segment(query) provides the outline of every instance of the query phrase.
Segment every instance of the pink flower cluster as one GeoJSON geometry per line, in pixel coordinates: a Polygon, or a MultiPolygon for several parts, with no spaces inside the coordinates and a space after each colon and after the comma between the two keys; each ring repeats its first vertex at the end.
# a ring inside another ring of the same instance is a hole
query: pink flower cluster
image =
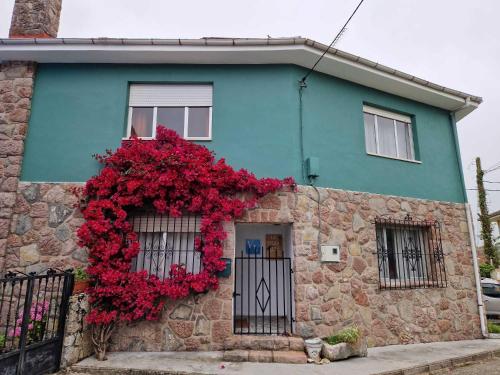
{"type": "MultiPolygon", "coordinates": [[[[32,304],[30,310],[30,314],[28,326],[28,330],[33,330],[35,322],[41,322],[46,319],[49,309],[50,305],[48,301],[44,300],[32,304]]],[[[20,337],[21,333],[21,328],[24,316],[22,309],[18,314],[16,322],[15,328],[11,328],[8,333],[8,337],[20,337]]]]}

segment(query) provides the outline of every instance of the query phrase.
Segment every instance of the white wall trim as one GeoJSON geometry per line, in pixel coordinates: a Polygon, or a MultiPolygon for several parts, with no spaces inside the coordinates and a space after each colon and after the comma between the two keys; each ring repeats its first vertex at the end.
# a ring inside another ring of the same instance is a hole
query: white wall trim
{"type": "MultiPolygon", "coordinates": [[[[125,39],[109,42],[90,39],[55,39],[50,41],[42,40],[0,40],[0,60],[7,61],[11,60],[65,63],[124,63],[147,64],[167,63],[178,64],[293,64],[310,68],[327,46],[307,39],[293,38],[289,41],[277,40],[267,41],[230,39],[222,43],[211,43],[201,40],[177,40],[177,45],[170,41],[154,43],[150,40],[129,41],[125,39]]],[[[444,87],[382,65],[342,51],[330,49],[316,69],[320,72],[433,106],[452,111],[461,108],[456,118],[459,120],[475,109],[481,103],[481,98],[444,87]],[[468,105],[466,101],[467,96],[474,98],[468,105]]]]}

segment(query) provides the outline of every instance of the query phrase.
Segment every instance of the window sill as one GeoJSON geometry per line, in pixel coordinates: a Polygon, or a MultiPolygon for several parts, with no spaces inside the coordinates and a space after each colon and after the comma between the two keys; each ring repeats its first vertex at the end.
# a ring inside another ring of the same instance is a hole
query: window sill
{"type": "Polygon", "coordinates": [[[422,164],[422,162],[418,160],[407,159],[394,157],[385,155],[368,152],[367,151],[367,155],[372,156],[384,158],[401,161],[418,164],[422,164]]]}
{"type": "MultiPolygon", "coordinates": [[[[211,138],[191,137],[189,138],[184,138],[185,140],[192,141],[212,141],[212,138],[211,138]]],[[[142,140],[154,140],[157,138],[149,137],[137,137],[137,139],[142,140]]],[[[132,138],[124,137],[122,137],[122,141],[128,141],[132,140],[132,138]]]]}
{"type": "Polygon", "coordinates": [[[383,278],[379,280],[381,283],[380,290],[403,290],[407,289],[430,288],[441,288],[445,287],[445,283],[443,282],[427,280],[420,280],[398,279],[393,279],[383,278]]]}

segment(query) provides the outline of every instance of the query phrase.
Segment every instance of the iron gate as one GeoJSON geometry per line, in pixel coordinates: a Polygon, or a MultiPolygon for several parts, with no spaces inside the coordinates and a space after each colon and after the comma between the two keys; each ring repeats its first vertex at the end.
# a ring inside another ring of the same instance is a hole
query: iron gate
{"type": "Polygon", "coordinates": [[[234,322],[232,331],[236,334],[259,334],[270,335],[274,334],[289,335],[293,333],[293,302],[291,258],[264,256],[263,248],[259,255],[246,256],[242,253],[235,258],[235,282],[233,312],[234,322]]]}
{"type": "Polygon", "coordinates": [[[39,375],[59,371],[67,310],[74,283],[74,274],[70,271],[58,271],[50,269],[43,274],[27,274],[9,272],[0,281],[0,375],[39,375]]]}

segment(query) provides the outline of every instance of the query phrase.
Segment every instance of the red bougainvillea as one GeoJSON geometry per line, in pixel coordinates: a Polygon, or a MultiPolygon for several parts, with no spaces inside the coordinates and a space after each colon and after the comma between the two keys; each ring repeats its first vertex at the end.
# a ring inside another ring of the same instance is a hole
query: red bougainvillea
{"type": "Polygon", "coordinates": [[[158,126],[157,140],[127,140],[114,152],[109,151],[103,156],[96,156],[103,166],[99,174],[89,180],[83,190],[81,207],[85,222],[78,231],[80,245],[89,248],[89,265],[87,271],[91,278],[91,286],[88,291],[92,308],[87,318],[90,323],[103,325],[146,318],[152,320],[157,318],[167,298],[176,299],[188,296],[192,292],[198,293],[217,288],[218,284],[216,273],[226,267],[221,258],[226,234],[223,229],[223,222],[239,217],[243,214],[245,209],[254,206],[257,199],[284,186],[295,184],[291,178],[283,180],[265,178],[260,180],[245,170],[234,171],[223,159],[217,161],[212,153],[204,147],[182,139],[170,130],[158,126]],[[154,207],[158,213],[166,213],[177,218],[184,212],[200,214],[202,218],[201,227],[201,237],[196,242],[197,251],[202,252],[203,269],[199,274],[188,273],[183,265],[172,265],[168,279],[162,280],[143,271],[131,272],[131,261],[139,253],[138,239],[127,219],[128,212],[142,207],[154,207]]]}

